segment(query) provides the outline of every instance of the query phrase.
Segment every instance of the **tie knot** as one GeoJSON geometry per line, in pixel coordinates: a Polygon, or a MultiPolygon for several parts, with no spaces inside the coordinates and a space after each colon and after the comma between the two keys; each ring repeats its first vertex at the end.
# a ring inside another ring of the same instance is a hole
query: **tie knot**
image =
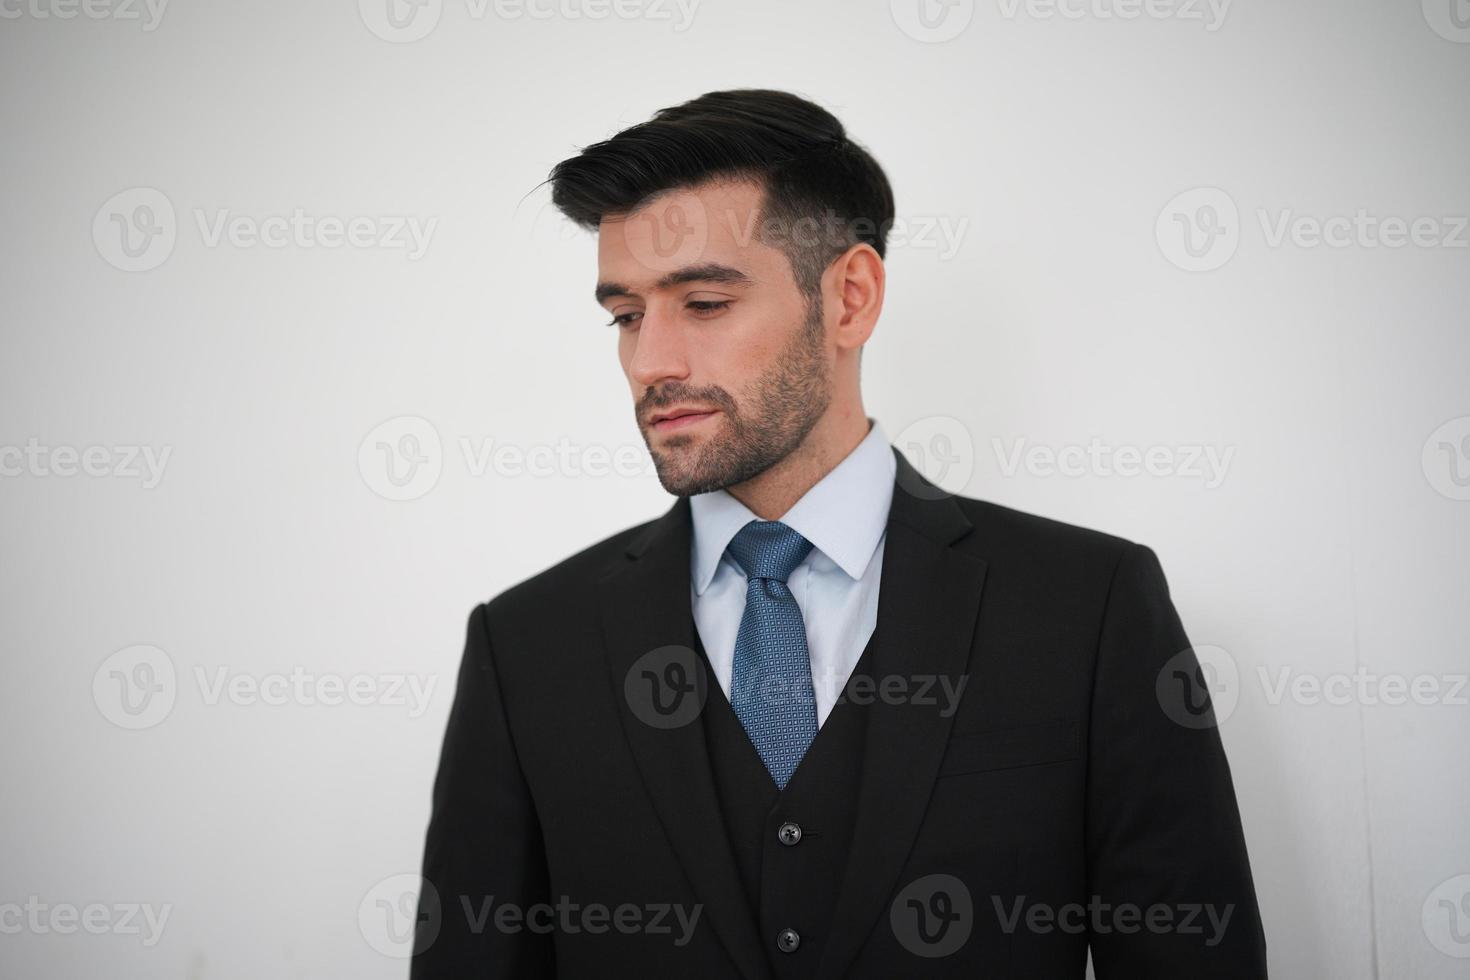
{"type": "Polygon", "coordinates": [[[785,582],[792,572],[813,548],[813,544],[798,532],[781,522],[753,520],[740,529],[727,547],[727,551],[750,579],[759,578],[785,582]]]}

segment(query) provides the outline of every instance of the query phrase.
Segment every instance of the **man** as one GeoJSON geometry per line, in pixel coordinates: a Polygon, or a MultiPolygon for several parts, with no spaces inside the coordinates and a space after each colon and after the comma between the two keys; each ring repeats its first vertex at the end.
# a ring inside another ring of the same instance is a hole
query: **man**
{"type": "Polygon", "coordinates": [[[587,148],[552,171],[553,203],[598,235],[598,300],[610,317],[641,430],[663,486],[678,499],[662,518],[616,533],[474,610],[432,800],[414,977],[723,978],[1082,977],[1089,949],[1099,978],[1265,977],[1265,948],[1231,778],[1196,662],[1152,551],[1127,541],[941,491],[897,453],[861,403],[858,360],[883,307],[885,237],[895,210],[884,172],[827,111],[785,92],[745,90],[707,94],[587,148]]]}

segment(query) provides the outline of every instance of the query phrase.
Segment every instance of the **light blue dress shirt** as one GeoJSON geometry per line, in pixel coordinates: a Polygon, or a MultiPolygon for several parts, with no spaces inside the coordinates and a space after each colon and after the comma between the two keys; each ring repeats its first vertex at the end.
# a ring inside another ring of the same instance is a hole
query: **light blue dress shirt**
{"type": "MultiPolygon", "coordinates": [[[[874,420],[866,437],[834,468],[805,493],[779,520],[812,541],[814,547],[786,582],[803,614],[813,678],[818,724],[822,726],[866,646],[876,624],[885,530],[893,492],[896,466],[889,440],[874,420]]],[[[724,551],[739,529],[757,516],[724,489],[690,496],[693,527],[691,558],[692,609],[699,635],[722,691],[729,697],[736,639],[744,608],[747,581],[743,572],[724,551]]]]}

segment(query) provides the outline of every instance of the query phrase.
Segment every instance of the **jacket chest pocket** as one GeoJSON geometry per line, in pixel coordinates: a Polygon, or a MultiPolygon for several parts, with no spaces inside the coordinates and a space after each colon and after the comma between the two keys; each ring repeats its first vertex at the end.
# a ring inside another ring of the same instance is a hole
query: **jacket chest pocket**
{"type": "Polygon", "coordinates": [[[1041,765],[1078,759],[1082,753],[1080,725],[1074,721],[1048,721],[1017,727],[951,735],[938,775],[942,777],[961,774],[1041,765]]]}

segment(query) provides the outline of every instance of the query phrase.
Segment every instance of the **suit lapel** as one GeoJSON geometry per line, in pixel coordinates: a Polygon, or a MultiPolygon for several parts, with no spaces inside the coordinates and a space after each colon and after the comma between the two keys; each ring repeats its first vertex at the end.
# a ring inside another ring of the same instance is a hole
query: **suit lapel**
{"type": "MultiPolygon", "coordinates": [[[[664,516],[652,524],[627,548],[627,559],[601,580],[599,602],[613,694],[626,736],[665,832],[713,928],[747,980],[766,980],[770,975],[753,914],[747,902],[728,839],[711,772],[701,721],[680,710],[670,717],[684,722],[672,728],[649,723],[649,703],[641,687],[648,665],[659,676],[668,665],[639,660],[660,648],[681,647],[679,677],[698,677],[700,705],[712,679],[706,677],[702,661],[695,653],[689,577],[691,522],[688,498],[680,498],[664,516]]],[[[650,689],[648,699],[663,695],[650,689]]]]}
{"type": "MultiPolygon", "coordinates": [[[[894,676],[912,682],[946,676],[952,688],[969,672],[969,657],[987,563],[949,547],[973,528],[951,496],[924,479],[896,449],[898,469],[885,541],[872,671],[877,683],[894,676]]],[[[878,922],[887,922],[887,905],[920,826],[948,738],[954,712],[942,716],[939,704],[902,703],[876,697],[870,705],[851,851],[817,975],[819,980],[839,978],[878,922]]]]}

